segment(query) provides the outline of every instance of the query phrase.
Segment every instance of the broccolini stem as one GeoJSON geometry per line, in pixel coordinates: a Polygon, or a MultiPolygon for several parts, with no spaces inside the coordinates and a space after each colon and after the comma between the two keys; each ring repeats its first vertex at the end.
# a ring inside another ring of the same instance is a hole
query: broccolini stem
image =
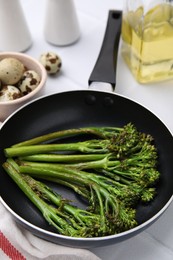
{"type": "Polygon", "coordinates": [[[74,143],[60,144],[50,144],[36,145],[16,147],[11,147],[4,149],[4,152],[7,158],[8,157],[25,156],[30,155],[43,153],[48,152],[67,151],[79,151],[85,153],[105,153],[109,152],[108,146],[110,141],[106,140],[90,140],[88,141],[74,143]]]}
{"type": "Polygon", "coordinates": [[[76,169],[71,169],[70,167],[66,167],[61,165],[48,163],[43,163],[29,162],[19,161],[20,166],[19,167],[19,168],[22,173],[26,173],[34,177],[48,179],[54,181],[54,178],[57,183],[59,179],[67,181],[73,184],[82,184],[95,191],[97,196],[97,199],[95,197],[93,198],[97,200],[96,201],[90,201],[90,196],[88,199],[91,204],[96,205],[97,205],[97,201],[98,199],[99,203],[101,212],[103,209],[102,204],[100,201],[100,196],[102,197],[102,201],[104,202],[105,207],[103,212],[102,215],[106,214],[109,215],[113,214],[114,218],[118,213],[118,204],[116,196],[112,196],[111,197],[111,192],[113,195],[117,194],[115,193],[117,192],[110,188],[112,182],[112,186],[114,183],[114,181],[102,176],[96,175],[91,173],[80,171],[76,169]],[[100,193],[100,195],[97,194],[100,193]],[[106,211],[109,210],[109,212],[106,211]],[[108,206],[109,203],[109,208],[108,206]]]}
{"type": "Polygon", "coordinates": [[[45,168],[40,165],[41,166],[35,165],[24,165],[23,162],[21,166],[19,166],[19,168],[20,172],[28,174],[34,177],[38,177],[44,179],[45,179],[45,176],[47,180],[49,179],[53,180],[53,178],[58,179],[58,183],[59,179],[65,181],[64,183],[65,185],[65,182],[71,181],[73,184],[86,185],[88,186],[88,182],[86,178],[85,178],[79,174],[75,174],[74,171],[72,175],[72,170],[68,170],[67,168],[59,168],[59,170],[55,169],[45,168]]]}
{"type": "Polygon", "coordinates": [[[35,180],[29,176],[28,175],[24,175],[23,177],[24,179],[32,189],[36,192],[38,192],[39,196],[40,197],[50,201],[51,202],[58,207],[59,210],[68,214],[68,219],[70,220],[75,228],[86,227],[86,225],[89,229],[90,233],[91,236],[93,231],[97,234],[102,235],[108,234],[109,230],[107,227],[106,222],[107,221],[103,222],[101,216],[97,214],[97,215],[88,211],[78,208],[69,204],[67,200],[64,199],[50,188],[46,185],[40,182],[35,180]]]}
{"type": "Polygon", "coordinates": [[[33,154],[35,155],[31,155],[19,158],[19,159],[28,161],[32,161],[55,162],[71,163],[75,163],[93,161],[103,159],[104,157],[108,155],[109,154],[62,154],[33,154]]]}
{"type": "Polygon", "coordinates": [[[105,139],[106,138],[110,138],[121,131],[122,131],[122,128],[114,127],[90,127],[86,128],[82,128],[70,129],[59,131],[54,132],[36,137],[19,143],[13,145],[13,147],[18,147],[31,145],[40,144],[47,141],[53,141],[60,138],[68,137],[76,135],[80,135],[85,134],[94,135],[101,138],[105,139]]]}
{"type": "Polygon", "coordinates": [[[111,170],[120,165],[121,165],[121,162],[118,160],[110,160],[111,155],[110,154],[106,154],[105,153],[104,158],[97,160],[97,159],[93,161],[86,162],[82,162],[70,164],[68,164],[68,166],[73,168],[81,170],[86,169],[101,169],[99,168],[104,169],[111,170]]]}
{"type": "Polygon", "coordinates": [[[114,185],[115,181],[109,178],[89,172],[85,172],[78,169],[74,167],[74,168],[66,164],[65,165],[53,163],[32,162],[28,161],[22,161],[18,160],[19,168],[21,172],[31,174],[38,174],[38,176],[42,176],[55,177],[61,178],[66,181],[71,180],[75,181],[81,184],[87,185],[89,180],[90,182],[89,181],[90,186],[94,182],[100,185],[103,183],[103,186],[107,185],[106,184],[110,185],[114,185]]]}
{"type": "Polygon", "coordinates": [[[75,183],[76,184],[70,183],[72,182],[66,181],[58,178],[54,179],[56,178],[52,178],[48,176],[42,176],[42,179],[56,183],[60,184],[66,187],[68,187],[81,196],[87,200],[88,200],[88,199],[90,195],[90,194],[87,188],[86,187],[75,183]]]}
{"type": "Polygon", "coordinates": [[[3,165],[3,167],[8,174],[19,187],[32,202],[41,212],[50,225],[52,225],[62,234],[70,236],[79,236],[78,232],[61,217],[58,216],[58,210],[52,207],[43,201],[30,187],[22,177],[18,171],[16,170],[16,166],[13,166],[13,162],[14,163],[12,159],[8,159],[3,165]]]}
{"type": "Polygon", "coordinates": [[[32,175],[33,176],[37,177],[58,183],[66,181],[65,185],[71,188],[86,199],[88,198],[88,191],[85,187],[92,187],[93,183],[99,185],[100,189],[102,188],[108,192],[108,193],[122,201],[125,201],[127,204],[134,205],[141,199],[143,201],[148,201],[154,198],[155,193],[155,189],[150,189],[149,188],[147,192],[147,187],[151,187],[159,178],[159,172],[153,169],[141,170],[140,169],[139,173],[131,172],[128,170],[123,168],[119,170],[115,169],[112,172],[101,168],[97,170],[99,170],[105,174],[105,176],[89,172],[85,172],[67,165],[63,165],[50,163],[43,163],[19,161],[21,171],[32,175]],[[136,186],[133,184],[136,183],[136,186]]]}

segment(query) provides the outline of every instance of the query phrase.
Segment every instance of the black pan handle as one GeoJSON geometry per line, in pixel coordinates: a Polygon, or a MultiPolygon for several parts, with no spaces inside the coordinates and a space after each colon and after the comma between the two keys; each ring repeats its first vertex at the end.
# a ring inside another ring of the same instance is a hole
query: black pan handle
{"type": "Polygon", "coordinates": [[[116,10],[110,10],[108,16],[107,26],[106,29],[101,49],[97,60],[93,70],[89,78],[89,86],[94,82],[103,82],[111,84],[114,91],[116,84],[116,74],[117,60],[119,43],[121,31],[122,17],[122,11],[116,10]]]}

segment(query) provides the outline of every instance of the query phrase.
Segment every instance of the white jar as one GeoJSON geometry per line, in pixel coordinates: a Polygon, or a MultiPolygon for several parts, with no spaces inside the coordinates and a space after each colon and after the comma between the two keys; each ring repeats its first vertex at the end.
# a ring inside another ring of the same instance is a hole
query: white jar
{"type": "Polygon", "coordinates": [[[31,35],[29,30],[28,27],[24,14],[19,0],[0,0],[0,51],[16,51],[20,52],[24,51],[30,47],[32,43],[31,35]]]}
{"type": "Polygon", "coordinates": [[[55,45],[62,46],[72,44],[78,40],[80,35],[80,31],[76,12],[75,7],[73,0],[47,0],[46,7],[45,15],[44,34],[46,41],[50,43],[55,45]]]}

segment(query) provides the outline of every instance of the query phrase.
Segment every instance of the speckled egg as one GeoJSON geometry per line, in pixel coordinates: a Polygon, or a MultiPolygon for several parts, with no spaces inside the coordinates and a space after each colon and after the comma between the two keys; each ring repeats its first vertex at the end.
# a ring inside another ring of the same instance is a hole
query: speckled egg
{"type": "Polygon", "coordinates": [[[4,85],[0,91],[0,102],[14,100],[21,97],[22,95],[20,91],[17,87],[9,85],[5,86],[4,85]]]}
{"type": "Polygon", "coordinates": [[[3,84],[8,85],[13,85],[17,83],[21,78],[23,74],[25,69],[23,63],[18,60],[19,59],[13,58],[5,58],[0,61],[0,80],[1,80],[3,84]]]}
{"type": "Polygon", "coordinates": [[[39,85],[40,81],[40,77],[37,72],[36,72],[33,70],[28,70],[26,71],[25,71],[21,79],[17,85],[17,86],[24,95],[25,95],[31,92],[32,91],[39,85]]]}
{"type": "Polygon", "coordinates": [[[62,62],[60,57],[55,53],[51,52],[49,52],[41,54],[40,58],[39,59],[39,60],[45,68],[48,74],[55,74],[59,72],[62,66],[62,62]]]}

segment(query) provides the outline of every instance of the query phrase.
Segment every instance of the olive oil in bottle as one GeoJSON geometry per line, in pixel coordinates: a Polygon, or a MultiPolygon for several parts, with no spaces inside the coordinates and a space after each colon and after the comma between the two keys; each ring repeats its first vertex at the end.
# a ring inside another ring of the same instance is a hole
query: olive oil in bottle
{"type": "Polygon", "coordinates": [[[173,6],[167,3],[163,3],[156,6],[151,9],[145,13],[142,6],[134,11],[129,11],[125,12],[123,16],[122,31],[122,55],[125,61],[129,67],[137,81],[141,83],[155,82],[169,79],[173,77],[173,6]]]}

